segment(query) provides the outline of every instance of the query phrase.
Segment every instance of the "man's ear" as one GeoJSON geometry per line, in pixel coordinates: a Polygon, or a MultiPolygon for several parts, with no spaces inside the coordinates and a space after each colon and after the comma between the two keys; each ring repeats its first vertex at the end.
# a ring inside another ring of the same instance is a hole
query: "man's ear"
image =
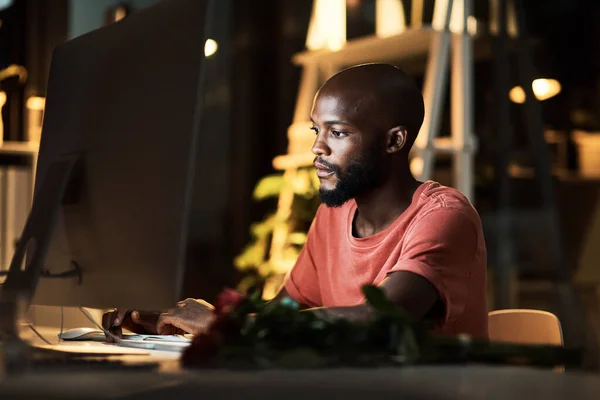
{"type": "Polygon", "coordinates": [[[403,149],[406,143],[408,134],[406,127],[402,126],[396,126],[388,131],[387,135],[388,135],[387,145],[386,149],[388,153],[394,153],[399,151],[403,149]]]}

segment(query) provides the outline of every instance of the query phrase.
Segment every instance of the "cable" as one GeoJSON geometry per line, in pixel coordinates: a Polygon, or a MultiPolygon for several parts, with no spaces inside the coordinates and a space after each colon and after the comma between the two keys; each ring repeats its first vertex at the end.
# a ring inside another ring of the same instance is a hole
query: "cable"
{"type": "MultiPolygon", "coordinates": [[[[61,316],[60,333],[58,336],[58,342],[55,344],[52,343],[43,336],[35,327],[32,323],[28,322],[27,324],[30,329],[43,341],[48,345],[53,346],[59,344],[63,341],[62,337],[64,330],[64,307],[61,306],[61,316]]],[[[82,307],[79,307],[79,309],[89,320],[106,334],[112,338],[118,343],[122,340],[117,336],[108,331],[98,324],[94,319],[89,313],[89,312],[82,307]]]]}
{"type": "Polygon", "coordinates": [[[55,344],[52,343],[43,336],[35,327],[33,323],[29,322],[27,322],[28,327],[43,341],[47,344],[51,346],[57,345],[61,343],[62,341],[62,337],[64,330],[64,307],[61,306],[61,313],[60,332],[58,336],[58,342],[55,344]]]}
{"type": "Polygon", "coordinates": [[[41,277],[47,278],[60,279],[73,278],[73,277],[77,279],[79,285],[81,285],[82,279],[82,273],[81,268],[75,260],[71,260],[71,265],[72,269],[63,272],[57,273],[51,273],[50,271],[46,270],[41,271],[41,277]]]}
{"type": "MultiPolygon", "coordinates": [[[[51,346],[53,346],[53,344],[49,341],[42,335],[40,334],[34,326],[33,324],[29,323],[28,322],[28,326],[39,338],[47,344],[51,346]]],[[[59,340],[60,342],[60,339],[59,340]]]]}
{"type": "Polygon", "coordinates": [[[105,333],[106,335],[111,337],[116,343],[120,343],[122,339],[110,332],[102,326],[96,322],[92,315],[85,309],[83,307],[79,307],[80,311],[97,327],[105,333]]]}
{"type": "Polygon", "coordinates": [[[60,332],[58,338],[58,342],[59,344],[63,341],[62,337],[64,329],[64,308],[65,307],[61,306],[61,317],[60,332]]]}
{"type": "MultiPolygon", "coordinates": [[[[76,261],[72,260],[71,265],[72,269],[58,273],[51,273],[50,271],[46,270],[41,271],[40,276],[46,278],[56,279],[77,278],[78,284],[81,284],[82,278],[82,273],[81,268],[76,261]]],[[[0,270],[0,276],[8,276],[10,272],[9,270],[0,270]]]]}

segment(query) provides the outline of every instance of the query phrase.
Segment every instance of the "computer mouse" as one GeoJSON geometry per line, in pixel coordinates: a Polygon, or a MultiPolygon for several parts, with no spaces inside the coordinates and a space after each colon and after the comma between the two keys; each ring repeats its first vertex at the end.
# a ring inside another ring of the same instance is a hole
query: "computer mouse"
{"type": "Polygon", "coordinates": [[[67,330],[58,335],[59,339],[68,340],[93,340],[99,337],[104,339],[104,332],[95,328],[87,328],[84,327],[80,328],[76,328],[67,330]]]}

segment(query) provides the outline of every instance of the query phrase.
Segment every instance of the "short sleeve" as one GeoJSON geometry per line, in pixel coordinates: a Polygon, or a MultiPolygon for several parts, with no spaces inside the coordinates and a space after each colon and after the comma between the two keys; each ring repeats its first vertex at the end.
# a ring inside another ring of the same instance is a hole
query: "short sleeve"
{"type": "Polygon", "coordinates": [[[318,213],[307,234],[307,241],[302,249],[294,266],[285,279],[284,287],[293,299],[302,304],[311,307],[318,307],[322,305],[320,289],[317,269],[313,257],[313,247],[316,240],[315,235],[318,213]]]}
{"type": "Polygon", "coordinates": [[[449,208],[440,208],[430,213],[415,223],[407,233],[400,258],[395,266],[387,274],[399,271],[409,271],[424,277],[436,288],[445,307],[445,317],[441,324],[443,326],[452,324],[460,317],[464,309],[469,290],[471,271],[474,261],[477,248],[478,236],[474,223],[460,210],[449,208]]]}

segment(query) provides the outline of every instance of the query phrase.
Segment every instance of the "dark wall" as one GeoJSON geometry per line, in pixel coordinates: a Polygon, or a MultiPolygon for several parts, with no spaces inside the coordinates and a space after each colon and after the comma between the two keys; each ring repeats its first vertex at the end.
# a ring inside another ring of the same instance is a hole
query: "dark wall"
{"type": "Polygon", "coordinates": [[[17,78],[10,78],[0,83],[0,88],[7,92],[7,103],[3,110],[6,140],[23,140],[23,131],[24,105],[27,98],[33,95],[45,95],[51,56],[55,46],[65,40],[67,36],[67,6],[68,0],[16,0],[12,6],[0,12],[0,18],[2,22],[0,29],[0,68],[4,68],[11,64],[24,65],[28,72],[28,79],[25,85],[19,84],[17,78]]]}
{"type": "Polygon", "coordinates": [[[232,151],[231,230],[230,240],[234,252],[239,252],[249,240],[248,229],[251,222],[261,220],[266,212],[271,212],[275,206],[274,202],[255,203],[251,198],[253,187],[262,176],[273,173],[272,158],[287,151],[287,128],[291,122],[301,69],[291,64],[291,58],[294,53],[304,49],[312,1],[282,0],[266,0],[258,2],[253,0],[236,0],[233,18],[234,22],[233,89],[232,151]]]}
{"type": "Polygon", "coordinates": [[[68,24],[68,0],[52,0],[51,2],[43,0],[26,0],[26,23],[22,25],[25,30],[26,46],[26,62],[29,73],[29,79],[27,87],[27,95],[45,95],[51,59],[54,48],[59,44],[67,40],[68,24]]]}
{"type": "MultiPolygon", "coordinates": [[[[25,3],[21,1],[4,10],[0,11],[0,18],[2,22],[0,29],[0,69],[3,69],[12,64],[25,65],[25,32],[21,20],[24,20],[26,14],[25,3]]],[[[4,140],[16,140],[20,138],[20,134],[22,121],[22,106],[24,95],[24,85],[20,84],[17,77],[11,77],[0,82],[0,89],[7,93],[7,100],[2,110],[2,116],[4,124],[4,140]]]]}

